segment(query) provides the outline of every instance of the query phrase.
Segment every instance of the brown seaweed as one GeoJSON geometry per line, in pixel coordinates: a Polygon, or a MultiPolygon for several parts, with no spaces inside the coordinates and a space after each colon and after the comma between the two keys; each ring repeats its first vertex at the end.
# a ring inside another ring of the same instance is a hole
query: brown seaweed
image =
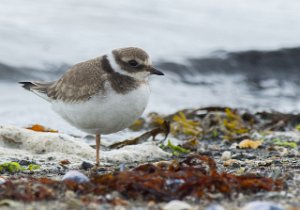
{"type": "Polygon", "coordinates": [[[169,201],[175,199],[182,199],[188,196],[192,196],[198,199],[214,199],[212,195],[221,193],[227,198],[233,198],[240,193],[249,194],[264,191],[279,191],[284,189],[283,181],[279,179],[275,180],[265,177],[250,174],[239,176],[225,172],[219,173],[215,162],[210,156],[196,155],[191,155],[183,160],[166,163],[151,164],[151,163],[140,165],[132,170],[112,173],[91,177],[90,182],[80,184],[70,180],[66,181],[57,181],[47,178],[13,178],[0,185],[0,199],[12,199],[26,202],[59,199],[69,190],[74,191],[80,198],[84,200],[86,195],[95,196],[95,201],[101,195],[105,195],[112,192],[117,191],[126,199],[138,199],[158,201],[169,201]]]}

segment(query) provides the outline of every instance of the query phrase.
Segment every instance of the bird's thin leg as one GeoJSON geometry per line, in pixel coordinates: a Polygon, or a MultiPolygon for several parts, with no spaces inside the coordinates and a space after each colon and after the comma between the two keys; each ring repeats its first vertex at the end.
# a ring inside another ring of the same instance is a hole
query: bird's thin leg
{"type": "Polygon", "coordinates": [[[100,134],[96,134],[96,167],[99,167],[100,163],[100,153],[99,155],[100,151],[100,143],[101,139],[100,134]]]}

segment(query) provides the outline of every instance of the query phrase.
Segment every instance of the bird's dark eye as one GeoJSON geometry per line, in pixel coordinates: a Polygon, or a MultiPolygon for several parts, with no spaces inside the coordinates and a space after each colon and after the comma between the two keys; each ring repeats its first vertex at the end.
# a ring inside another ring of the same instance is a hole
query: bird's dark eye
{"type": "Polygon", "coordinates": [[[129,59],[128,64],[133,67],[137,67],[139,65],[137,61],[135,60],[130,60],[129,59]]]}

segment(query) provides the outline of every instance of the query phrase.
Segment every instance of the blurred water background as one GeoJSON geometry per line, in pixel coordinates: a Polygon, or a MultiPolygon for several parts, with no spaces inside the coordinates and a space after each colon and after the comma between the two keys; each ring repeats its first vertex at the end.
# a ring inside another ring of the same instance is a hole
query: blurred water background
{"type": "Polygon", "coordinates": [[[113,48],[136,46],[144,49],[152,56],[154,65],[166,73],[166,77],[152,77],[151,82],[152,94],[145,115],[150,112],[171,113],[183,108],[193,108],[203,106],[227,106],[248,108],[252,110],[273,110],[285,112],[300,112],[300,106],[300,46],[300,0],[198,0],[154,0],[150,1],[132,0],[115,1],[93,0],[56,0],[48,1],[26,0],[2,0],[0,8],[0,123],[22,126],[38,123],[69,133],[81,135],[80,131],[71,127],[52,111],[50,105],[33,94],[22,89],[16,82],[24,80],[54,80],[71,65],[104,54],[113,48]]]}

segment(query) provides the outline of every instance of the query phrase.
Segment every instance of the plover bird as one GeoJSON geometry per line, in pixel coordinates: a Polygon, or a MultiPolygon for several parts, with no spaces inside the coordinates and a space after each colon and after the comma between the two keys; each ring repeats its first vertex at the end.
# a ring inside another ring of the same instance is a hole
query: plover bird
{"type": "Polygon", "coordinates": [[[100,164],[99,155],[101,134],[108,134],[117,132],[130,126],[144,111],[148,102],[150,92],[148,83],[148,79],[151,74],[164,75],[162,72],[154,68],[148,55],[145,51],[139,48],[131,47],[112,50],[109,54],[74,65],[56,81],[50,82],[20,82],[24,88],[36,94],[51,103],[53,110],[73,126],[87,133],[96,135],[96,166],[100,164]]]}

